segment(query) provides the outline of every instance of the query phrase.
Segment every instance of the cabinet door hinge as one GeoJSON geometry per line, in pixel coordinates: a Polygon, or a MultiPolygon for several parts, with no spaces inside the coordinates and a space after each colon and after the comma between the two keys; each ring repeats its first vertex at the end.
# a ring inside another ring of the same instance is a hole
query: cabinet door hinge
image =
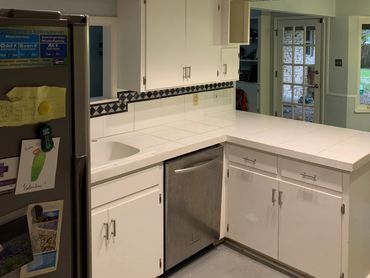
{"type": "Polygon", "coordinates": [[[275,29],[274,31],[276,36],[278,36],[278,29],[275,29]]]}
{"type": "Polygon", "coordinates": [[[344,273],[341,273],[340,278],[345,278],[345,277],[344,273]]]}
{"type": "Polygon", "coordinates": [[[162,259],[160,257],[159,262],[159,267],[161,270],[162,266],[162,259]]]}
{"type": "Polygon", "coordinates": [[[159,204],[163,203],[162,202],[162,194],[159,194],[159,204]]]}
{"type": "Polygon", "coordinates": [[[143,0],[144,4],[147,4],[147,0],[143,0]]]}
{"type": "Polygon", "coordinates": [[[144,75],[143,80],[143,84],[145,87],[146,83],[146,77],[144,75]]]}
{"type": "Polygon", "coordinates": [[[227,178],[229,178],[230,173],[229,172],[229,168],[227,171],[227,178]]]}
{"type": "Polygon", "coordinates": [[[279,77],[278,76],[278,71],[275,71],[275,78],[279,77]]]}
{"type": "Polygon", "coordinates": [[[345,204],[342,204],[341,208],[341,212],[343,216],[344,215],[346,211],[345,204]]]}
{"type": "Polygon", "coordinates": [[[222,10],[221,9],[221,6],[219,2],[218,7],[218,11],[222,10]]]}
{"type": "Polygon", "coordinates": [[[227,224],[227,232],[229,232],[229,224],[227,224]]]}

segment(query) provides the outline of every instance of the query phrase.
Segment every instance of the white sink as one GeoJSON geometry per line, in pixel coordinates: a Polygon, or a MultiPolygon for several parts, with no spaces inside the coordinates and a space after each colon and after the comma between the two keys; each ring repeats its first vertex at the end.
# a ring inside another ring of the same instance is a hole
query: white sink
{"type": "Polygon", "coordinates": [[[106,142],[91,142],[91,162],[92,166],[101,165],[101,164],[113,161],[120,159],[126,158],[133,155],[138,153],[140,150],[134,147],[129,146],[121,143],[112,141],[106,142]]]}

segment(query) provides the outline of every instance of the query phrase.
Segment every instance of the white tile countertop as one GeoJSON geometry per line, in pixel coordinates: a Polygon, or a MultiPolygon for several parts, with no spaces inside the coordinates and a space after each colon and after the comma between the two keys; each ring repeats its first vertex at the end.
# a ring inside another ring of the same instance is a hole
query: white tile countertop
{"type": "Polygon", "coordinates": [[[355,171],[370,161],[370,133],[366,132],[329,126],[302,122],[264,115],[236,111],[211,114],[200,120],[183,120],[154,127],[103,138],[97,141],[114,141],[123,143],[140,149],[139,153],[124,159],[116,160],[91,169],[91,179],[93,185],[105,180],[121,175],[197,150],[220,143],[229,142],[252,148],[325,166],[348,172],[355,171]]]}

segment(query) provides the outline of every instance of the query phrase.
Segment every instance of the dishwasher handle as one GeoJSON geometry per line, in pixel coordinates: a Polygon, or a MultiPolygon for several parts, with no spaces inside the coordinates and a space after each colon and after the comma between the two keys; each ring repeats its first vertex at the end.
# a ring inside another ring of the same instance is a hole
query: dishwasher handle
{"type": "Polygon", "coordinates": [[[215,158],[213,159],[207,160],[195,163],[186,168],[178,169],[174,170],[174,173],[177,174],[181,174],[191,172],[199,169],[204,168],[217,161],[218,159],[219,158],[215,158]]]}

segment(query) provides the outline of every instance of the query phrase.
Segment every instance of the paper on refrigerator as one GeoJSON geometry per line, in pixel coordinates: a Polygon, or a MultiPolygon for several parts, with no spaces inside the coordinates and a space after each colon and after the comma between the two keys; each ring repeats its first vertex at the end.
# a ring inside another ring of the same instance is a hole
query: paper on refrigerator
{"type": "Polygon", "coordinates": [[[45,86],[41,86],[39,87],[16,87],[6,94],[9,100],[4,100],[0,101],[0,127],[20,126],[22,125],[39,123],[55,119],[64,118],[66,115],[66,88],[45,86]]]}
{"type": "Polygon", "coordinates": [[[1,159],[0,160],[0,194],[4,194],[10,192],[14,192],[16,183],[16,179],[18,171],[18,169],[19,157],[11,157],[13,158],[1,159]]]}
{"type": "Polygon", "coordinates": [[[57,270],[59,254],[61,233],[63,210],[63,201],[57,201],[35,204],[29,205],[27,215],[28,222],[33,254],[33,261],[22,267],[20,278],[32,277],[48,273],[57,270]]]}
{"type": "Polygon", "coordinates": [[[35,192],[43,190],[52,189],[55,187],[55,182],[58,158],[60,138],[53,138],[54,146],[52,150],[46,153],[41,150],[41,139],[23,140],[22,142],[20,158],[15,195],[35,192]]]}

